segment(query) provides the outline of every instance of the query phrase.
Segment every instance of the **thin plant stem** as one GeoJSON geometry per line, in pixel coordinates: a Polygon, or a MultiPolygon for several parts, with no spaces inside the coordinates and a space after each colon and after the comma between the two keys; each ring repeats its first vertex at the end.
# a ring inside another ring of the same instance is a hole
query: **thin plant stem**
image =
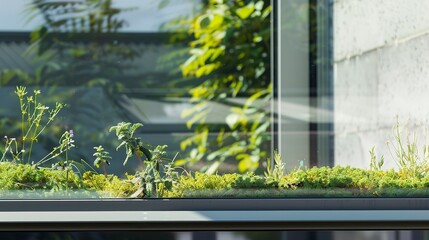
{"type": "MultiPolygon", "coordinates": [[[[25,115],[24,106],[23,97],[19,97],[21,112],[21,135],[24,136],[24,121],[25,115]]],[[[23,136],[22,143],[22,149],[25,149],[25,140],[23,136]]],[[[24,158],[25,154],[24,152],[22,157],[24,158]]]]}
{"type": "Polygon", "coordinates": [[[104,173],[105,177],[107,177],[107,172],[104,161],[102,164],[102,166],[104,173]]]}
{"type": "Polygon", "coordinates": [[[40,111],[38,115],[37,113],[36,119],[34,120],[35,126],[33,130],[33,133],[31,137],[30,147],[28,157],[27,163],[31,163],[31,155],[33,147],[34,142],[37,140],[36,134],[38,130],[38,128],[40,124],[41,119],[43,115],[44,111],[43,109],[38,110],[40,111]]]}
{"type": "Polygon", "coordinates": [[[135,155],[139,161],[142,167],[144,167],[144,165],[143,161],[139,155],[138,154],[136,149],[135,154],[135,155]]]}

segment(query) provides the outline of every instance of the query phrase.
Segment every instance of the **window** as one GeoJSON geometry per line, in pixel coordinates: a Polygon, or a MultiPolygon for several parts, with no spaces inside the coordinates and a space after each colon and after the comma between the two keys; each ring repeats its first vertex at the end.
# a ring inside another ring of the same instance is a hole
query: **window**
{"type": "MultiPolygon", "coordinates": [[[[217,220],[220,227],[227,227],[226,222],[266,221],[259,226],[281,228],[297,219],[318,223],[327,216],[338,223],[352,223],[356,218],[377,221],[425,221],[424,206],[427,194],[428,148],[424,141],[425,68],[424,61],[425,19],[399,3],[382,4],[365,2],[318,0],[300,1],[238,0],[164,1],[110,0],[34,0],[10,2],[0,12],[0,68],[0,131],[4,136],[0,149],[0,188],[5,210],[19,210],[24,212],[5,215],[3,221],[24,217],[36,221],[43,213],[32,215],[27,212],[35,208],[41,211],[60,211],[63,222],[75,218],[90,222],[105,222],[114,217],[125,226],[129,221],[150,220],[156,230],[172,217],[165,210],[176,210],[176,218],[185,222],[199,222],[201,228],[207,227],[203,221],[217,220]],[[385,210],[407,209],[405,213],[380,214],[385,210]],[[406,197],[412,204],[405,205],[394,197],[406,197]],[[398,10],[397,16],[386,15],[386,9],[398,10]],[[263,210],[265,215],[255,215],[254,210],[263,210]],[[112,215],[112,211],[122,211],[125,215],[112,215]],[[368,19],[362,19],[361,14],[368,11],[368,19]],[[377,38],[368,38],[368,31],[377,38]]],[[[242,225],[243,230],[254,227],[242,225]]],[[[287,226],[297,227],[300,222],[287,226]]]]}
{"type": "MultiPolygon", "coordinates": [[[[2,95],[4,99],[2,128],[5,136],[2,151],[2,161],[9,172],[9,165],[22,167],[36,175],[22,177],[31,182],[27,188],[27,183],[15,182],[9,178],[5,179],[8,193],[5,198],[44,198],[48,197],[83,198],[102,198],[181,197],[183,191],[171,191],[177,182],[197,173],[200,178],[211,178],[212,184],[217,185],[219,175],[213,173],[255,172],[263,175],[263,164],[274,148],[271,143],[272,105],[270,1],[221,2],[205,1],[86,1],[35,1],[10,3],[4,10],[4,18],[19,11],[25,13],[12,15],[13,23],[0,26],[3,36],[2,95]],[[36,177],[40,171],[54,176],[36,177]]],[[[225,187],[232,184],[235,174],[222,180],[225,187]]],[[[217,190],[225,191],[221,186],[215,186],[217,190]]]]}

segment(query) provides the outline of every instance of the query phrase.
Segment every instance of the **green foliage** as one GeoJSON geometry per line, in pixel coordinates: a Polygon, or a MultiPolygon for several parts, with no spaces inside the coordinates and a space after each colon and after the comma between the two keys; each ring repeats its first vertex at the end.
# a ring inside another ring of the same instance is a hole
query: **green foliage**
{"type": "Polygon", "coordinates": [[[79,176],[73,173],[60,170],[55,170],[44,168],[40,169],[34,165],[24,164],[16,164],[8,162],[2,162],[0,165],[0,190],[35,190],[39,189],[53,191],[77,189],[83,188],[79,176]]]}
{"type": "Polygon", "coordinates": [[[285,173],[285,164],[284,164],[278,151],[274,151],[274,166],[270,166],[272,165],[270,158],[267,162],[267,168],[265,174],[266,181],[273,184],[274,185],[278,185],[278,184],[285,173]]]}
{"type": "Polygon", "coordinates": [[[369,151],[371,159],[370,160],[370,169],[375,171],[379,171],[382,170],[382,167],[384,163],[384,156],[381,156],[381,158],[378,162],[375,152],[375,146],[373,146],[369,151]]]}
{"type": "Polygon", "coordinates": [[[269,103],[271,98],[270,67],[270,17],[271,8],[269,1],[253,0],[223,0],[209,2],[202,14],[192,19],[189,25],[189,31],[196,39],[190,43],[190,56],[182,67],[182,72],[185,77],[193,77],[198,79],[200,83],[189,91],[192,97],[191,101],[195,106],[182,112],[183,117],[188,118],[187,125],[190,128],[195,125],[195,135],[182,141],[181,146],[182,150],[188,149],[190,153],[186,160],[191,163],[205,159],[212,162],[205,170],[209,173],[214,173],[223,161],[233,158],[239,161],[238,168],[239,172],[252,171],[259,167],[260,159],[267,155],[263,145],[269,141],[269,134],[265,133],[270,128],[269,103]],[[208,137],[213,131],[205,121],[212,111],[210,102],[215,102],[230,107],[231,111],[225,120],[225,126],[220,129],[215,141],[209,141],[208,137]],[[243,104],[232,99],[240,96],[248,98],[243,104]]]}
{"type": "Polygon", "coordinates": [[[21,142],[15,138],[5,137],[6,144],[1,159],[2,166],[15,166],[21,172],[5,170],[3,175],[9,178],[3,182],[5,187],[10,190],[18,187],[15,183],[27,186],[31,189],[36,188],[41,184],[43,188],[56,191],[62,189],[71,190],[78,187],[93,189],[100,191],[109,191],[105,188],[115,188],[114,192],[119,191],[117,195],[133,197],[146,197],[161,196],[165,191],[170,190],[179,175],[173,166],[174,160],[164,165],[167,145],[159,145],[152,151],[144,147],[140,138],[134,137],[134,133],[142,124],[121,123],[110,128],[110,131],[115,131],[120,143],[117,150],[122,147],[126,147],[126,157],[124,164],[134,155],[141,161],[141,156],[146,155],[145,167],[129,180],[122,180],[115,176],[108,177],[105,166],[110,158],[109,154],[101,145],[94,148],[96,152],[92,155],[96,158],[94,162],[95,167],[103,166],[104,178],[95,175],[85,170],[89,166],[69,159],[69,150],[74,147],[74,134],[72,130],[64,132],[60,138],[57,146],[44,157],[33,164],[30,160],[33,143],[37,142],[38,137],[55,118],[63,106],[62,104],[57,104],[55,109],[51,110],[37,101],[40,91],[35,90],[33,96],[27,97],[26,87],[18,87],[16,93],[20,101],[20,107],[22,116],[21,129],[22,135],[21,142]],[[54,159],[57,161],[49,168],[43,168],[44,164],[54,159]],[[25,147],[27,142],[30,150],[28,155],[25,147]],[[77,173],[81,174],[84,170],[82,178],[77,177],[77,173]],[[134,187],[129,187],[130,183],[134,187]],[[133,190],[131,194],[127,192],[133,190]]]}
{"type": "Polygon", "coordinates": [[[117,125],[110,128],[110,131],[115,131],[118,138],[121,142],[118,146],[117,150],[125,145],[126,151],[126,158],[124,161],[124,166],[128,159],[134,155],[139,159],[143,167],[143,162],[141,158],[142,154],[146,156],[146,160],[144,162],[145,166],[142,170],[137,172],[135,177],[133,178],[132,182],[141,186],[130,197],[137,197],[141,196],[150,197],[155,197],[162,196],[165,191],[171,189],[173,183],[178,176],[178,174],[173,167],[173,161],[163,165],[165,158],[167,145],[159,145],[154,148],[156,149],[151,150],[143,146],[141,139],[134,137],[134,134],[137,129],[143,125],[139,123],[134,124],[122,122],[117,125]]]}
{"type": "Polygon", "coordinates": [[[281,178],[277,187],[262,176],[248,173],[243,175],[239,174],[210,175],[197,172],[193,175],[185,175],[171,182],[171,188],[159,189],[165,186],[158,182],[151,182],[158,184],[154,193],[142,192],[136,195],[139,189],[145,189],[145,181],[138,181],[134,179],[141,177],[140,173],[129,175],[124,179],[111,175],[98,174],[93,172],[85,172],[81,177],[71,171],[68,175],[66,171],[47,168],[39,168],[34,165],[3,162],[0,166],[0,190],[36,192],[42,189],[45,193],[66,190],[93,192],[97,192],[99,197],[118,198],[151,197],[179,198],[186,197],[246,197],[255,198],[278,197],[366,197],[394,196],[401,197],[429,196],[429,176],[421,177],[406,177],[393,170],[383,171],[366,170],[357,168],[336,166],[332,168],[326,167],[314,168],[303,170],[294,170],[281,178]]]}
{"type": "Polygon", "coordinates": [[[132,181],[135,183],[139,183],[141,187],[130,197],[137,197],[141,196],[148,197],[163,197],[167,192],[171,190],[174,183],[176,183],[178,178],[179,178],[179,174],[173,166],[175,159],[165,164],[162,164],[167,160],[165,157],[167,153],[165,149],[168,145],[159,145],[152,151],[152,160],[145,161],[146,167],[142,171],[138,171],[132,181]]]}
{"type": "Polygon", "coordinates": [[[103,170],[106,177],[107,175],[107,173],[105,165],[110,165],[110,163],[108,159],[111,159],[109,152],[105,151],[103,147],[101,145],[93,148],[97,151],[92,155],[97,158],[94,161],[94,166],[98,168],[100,167],[100,164],[103,168],[103,170]]]}
{"type": "Polygon", "coordinates": [[[332,168],[326,167],[314,168],[292,172],[281,179],[279,186],[281,188],[298,189],[296,188],[317,189],[332,189],[337,188],[348,189],[352,192],[354,189],[363,190],[371,190],[397,188],[401,188],[405,189],[410,188],[423,188],[427,183],[427,177],[423,178],[417,178],[415,177],[402,175],[392,169],[384,171],[382,170],[367,170],[356,168],[336,166],[332,168]]]}
{"type": "MultiPolygon", "coordinates": [[[[20,105],[21,120],[20,124],[21,136],[17,138],[10,138],[5,135],[5,144],[4,151],[0,160],[1,162],[8,161],[12,161],[16,163],[25,163],[34,164],[31,160],[33,145],[38,142],[39,137],[43,134],[45,130],[55,119],[59,113],[64,107],[64,104],[60,103],[56,103],[55,107],[51,109],[40,102],[38,97],[41,93],[40,90],[34,90],[33,95],[27,96],[27,92],[26,87],[21,86],[16,88],[15,93],[18,97],[20,105]]],[[[36,165],[40,165],[58,157],[64,154],[67,162],[68,158],[68,152],[71,148],[75,147],[73,137],[73,131],[66,131],[60,138],[59,145],[55,147],[44,158],[36,160],[36,165]]]]}
{"type": "Polygon", "coordinates": [[[419,152],[417,138],[416,134],[411,134],[407,131],[404,138],[404,133],[400,128],[398,119],[396,119],[396,123],[393,128],[394,134],[394,139],[392,142],[388,142],[390,148],[393,149],[393,157],[399,167],[399,173],[407,176],[414,177],[419,177],[427,175],[429,172],[429,145],[425,142],[422,147],[422,152],[419,152]]]}
{"type": "Polygon", "coordinates": [[[101,194],[102,197],[115,198],[128,198],[139,189],[139,185],[132,182],[131,180],[134,176],[129,176],[125,179],[121,179],[116,176],[110,176],[112,175],[107,176],[102,174],[96,174],[92,172],[84,172],[82,179],[83,185],[86,189],[90,190],[94,190],[101,194]]]}
{"type": "Polygon", "coordinates": [[[314,167],[310,169],[305,170],[299,170],[292,172],[280,179],[279,186],[282,188],[296,188],[300,187],[309,188],[344,188],[355,187],[353,184],[353,176],[361,174],[360,169],[358,169],[347,167],[339,167],[337,166],[333,168],[325,167],[314,167]]]}
{"type": "Polygon", "coordinates": [[[251,188],[255,189],[268,188],[272,188],[273,186],[267,184],[265,178],[262,176],[256,175],[252,173],[246,173],[248,174],[238,175],[235,180],[235,181],[231,183],[231,187],[233,188],[244,189],[251,188]]]}
{"type": "Polygon", "coordinates": [[[196,172],[194,176],[181,176],[177,182],[173,187],[171,191],[166,192],[165,196],[168,197],[178,198],[187,196],[186,193],[189,192],[204,190],[216,190],[227,189],[234,182],[238,175],[239,174],[209,175],[204,173],[196,172]]]}
{"type": "MultiPolygon", "coordinates": [[[[80,149],[86,149],[96,145],[95,141],[104,141],[104,146],[110,141],[99,133],[102,128],[98,117],[105,119],[124,114],[124,109],[119,107],[115,94],[126,86],[136,87],[136,82],[141,86],[147,83],[148,81],[136,81],[140,76],[124,78],[124,73],[129,69],[136,67],[133,60],[141,55],[142,47],[137,47],[122,43],[123,28],[128,24],[121,15],[136,8],[119,8],[113,0],[78,0],[74,1],[62,0],[29,0],[24,15],[32,25],[38,26],[31,31],[30,46],[26,49],[25,56],[35,67],[33,72],[25,71],[21,69],[0,69],[0,86],[21,84],[28,86],[47,86],[52,98],[57,98],[59,102],[76,103],[66,114],[70,114],[71,118],[63,122],[64,126],[69,126],[77,131],[85,127],[85,131],[79,132],[80,149]],[[83,93],[90,95],[107,96],[108,103],[100,104],[93,101],[86,101],[78,96],[83,93]],[[69,87],[68,93],[55,94],[58,86],[69,87]],[[94,117],[94,114],[101,111],[105,116],[94,117]],[[106,105],[109,107],[110,113],[106,112],[106,105]]],[[[58,132],[53,131],[43,137],[45,148],[49,152],[52,145],[52,139],[58,138],[58,132]]],[[[89,159],[91,155],[89,151],[74,153],[73,157],[85,158],[89,159]]],[[[12,135],[13,131],[8,129],[7,135],[12,135]]],[[[11,116],[10,121],[16,121],[11,116]]]]}
{"type": "Polygon", "coordinates": [[[194,177],[190,176],[182,176],[177,183],[173,185],[173,189],[165,197],[263,197],[320,197],[324,196],[341,197],[341,196],[356,197],[401,196],[428,196],[429,177],[419,178],[404,177],[394,170],[382,171],[365,170],[357,168],[336,166],[332,168],[327,167],[313,168],[305,170],[295,170],[281,178],[278,187],[275,187],[272,182],[268,181],[261,176],[250,174],[241,174],[209,175],[200,173],[196,173],[194,177]]]}
{"type": "Polygon", "coordinates": [[[209,175],[197,172],[194,176],[183,176],[179,178],[178,182],[174,184],[172,190],[167,192],[163,197],[254,197],[323,197],[368,197],[391,196],[428,196],[429,177],[418,178],[406,177],[393,170],[382,171],[366,170],[357,168],[336,166],[332,168],[328,167],[316,167],[304,170],[295,170],[284,176],[280,179],[278,186],[274,185],[264,177],[252,174],[239,175],[241,174],[209,175]]]}
{"type": "Polygon", "coordinates": [[[107,36],[115,38],[120,30],[124,28],[126,22],[121,16],[122,12],[130,11],[135,8],[117,8],[112,0],[78,0],[74,1],[54,0],[30,0],[26,12],[29,23],[37,17],[42,20],[40,25],[31,32],[31,45],[27,51],[33,54],[39,65],[34,74],[29,76],[18,70],[14,77],[9,77],[9,79],[25,81],[31,78],[32,84],[55,85],[62,84],[68,84],[76,86],[92,86],[97,85],[111,91],[121,87],[121,83],[113,82],[112,78],[118,77],[125,69],[131,67],[123,60],[132,60],[140,54],[137,49],[110,41],[104,42],[100,44],[99,40],[107,36]]]}
{"type": "Polygon", "coordinates": [[[65,131],[62,135],[59,140],[59,145],[53,148],[54,149],[38,162],[37,161],[36,165],[40,165],[57,158],[61,155],[64,154],[65,156],[65,160],[66,164],[69,160],[68,155],[68,153],[70,149],[75,147],[73,139],[74,135],[72,130],[68,131],[65,131]]]}
{"type": "Polygon", "coordinates": [[[117,146],[116,150],[122,147],[125,147],[126,157],[123,163],[125,165],[130,157],[136,156],[141,163],[142,161],[141,156],[145,155],[148,160],[152,160],[152,155],[148,149],[144,147],[141,138],[133,136],[135,132],[139,127],[143,126],[143,124],[137,123],[133,124],[124,122],[120,122],[116,126],[112,126],[109,130],[109,132],[115,131],[117,138],[122,142],[117,146]]]}
{"type": "Polygon", "coordinates": [[[120,81],[116,81],[121,77],[124,70],[134,67],[126,60],[133,60],[141,54],[138,49],[112,41],[99,42],[109,36],[116,40],[120,30],[126,26],[126,22],[121,16],[123,12],[130,11],[136,8],[117,8],[112,0],[78,0],[74,1],[60,0],[30,0],[27,5],[25,13],[28,22],[34,22],[40,25],[31,31],[30,47],[26,50],[27,56],[34,56],[33,60],[38,66],[33,73],[28,73],[19,69],[6,69],[0,72],[0,84],[26,84],[52,86],[64,85],[79,86],[101,86],[108,92],[120,89],[124,86],[120,81]],[[37,22],[33,19],[42,20],[37,22]]]}
{"type": "MultiPolygon", "coordinates": [[[[410,133],[410,130],[405,127],[401,127],[399,123],[398,117],[396,117],[396,122],[393,128],[393,140],[387,142],[391,156],[397,165],[399,175],[406,176],[412,178],[420,178],[426,176],[429,172],[429,145],[426,141],[423,145],[419,146],[416,133],[410,133]],[[419,150],[421,147],[421,153],[419,150]]],[[[378,161],[375,152],[375,146],[370,149],[370,169],[376,171],[381,171],[385,161],[383,155],[378,161]]],[[[427,132],[425,131],[423,138],[427,140],[427,132]]]]}

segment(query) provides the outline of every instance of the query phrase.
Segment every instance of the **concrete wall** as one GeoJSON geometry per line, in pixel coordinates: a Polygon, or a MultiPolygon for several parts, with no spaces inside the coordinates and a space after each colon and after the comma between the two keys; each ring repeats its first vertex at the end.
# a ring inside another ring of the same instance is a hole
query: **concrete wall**
{"type": "Polygon", "coordinates": [[[396,166],[385,142],[392,139],[392,129],[397,115],[402,126],[407,125],[411,131],[416,131],[420,137],[424,135],[423,130],[429,121],[429,62],[429,13],[429,0],[334,0],[334,48],[335,136],[335,164],[365,167],[369,165],[369,150],[374,144],[378,149],[377,153],[386,155],[386,167],[396,166]]]}

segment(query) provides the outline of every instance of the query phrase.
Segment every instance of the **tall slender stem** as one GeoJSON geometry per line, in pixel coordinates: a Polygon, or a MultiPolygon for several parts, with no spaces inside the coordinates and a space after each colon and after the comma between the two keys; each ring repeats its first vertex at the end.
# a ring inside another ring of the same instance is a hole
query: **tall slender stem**
{"type": "Polygon", "coordinates": [[[143,169],[144,165],[143,161],[139,155],[138,154],[136,149],[135,151],[135,155],[138,159],[143,169]]]}
{"type": "Polygon", "coordinates": [[[105,177],[107,177],[107,172],[104,161],[102,164],[102,166],[104,173],[105,177]]]}

